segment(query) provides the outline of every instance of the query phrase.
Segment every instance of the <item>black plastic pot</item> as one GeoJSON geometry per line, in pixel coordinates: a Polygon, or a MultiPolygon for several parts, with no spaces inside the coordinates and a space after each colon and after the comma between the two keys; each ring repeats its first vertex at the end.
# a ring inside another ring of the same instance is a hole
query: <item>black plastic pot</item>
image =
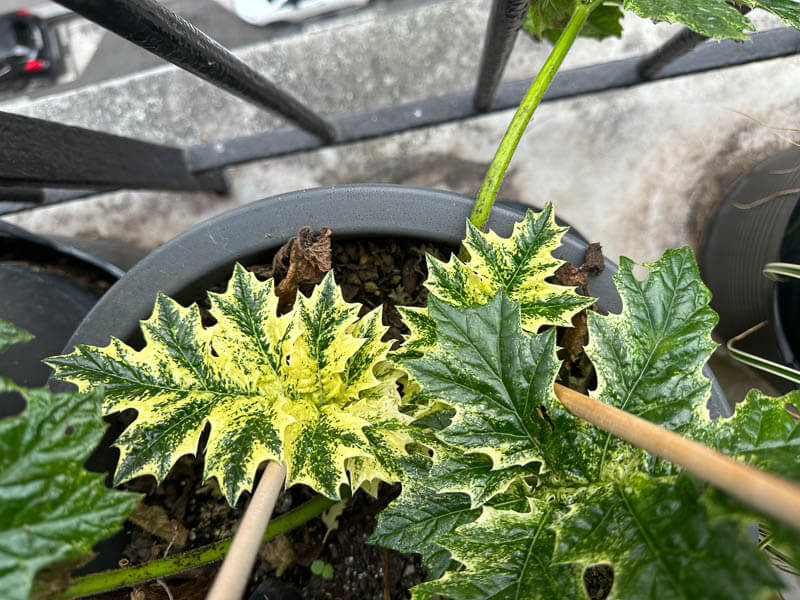
{"type": "Polygon", "coordinates": [[[762,321],[768,321],[775,334],[755,336],[746,342],[746,349],[772,360],[781,360],[798,366],[796,357],[800,352],[800,282],[794,281],[776,284],[762,274],[763,267],[770,262],[800,262],[800,148],[793,147],[769,158],[741,177],[718,204],[706,229],[699,254],[699,263],[702,275],[713,294],[712,306],[721,316],[716,332],[726,341],[762,321]]]}
{"type": "MultiPolygon", "coordinates": [[[[26,344],[14,347],[0,355],[0,374],[28,387],[43,386],[47,381],[50,371],[40,360],[59,352],[88,312],[101,296],[101,286],[88,286],[87,281],[101,282],[107,286],[116,281],[144,252],[127,246],[105,242],[93,242],[54,237],[50,238],[36,235],[4,222],[0,222],[0,317],[32,333],[36,337],[26,344]]],[[[25,406],[20,397],[8,394],[0,400],[0,418],[19,413],[25,406]]]]}
{"type": "MultiPolygon", "coordinates": [[[[139,321],[151,315],[156,294],[160,291],[185,304],[191,302],[211,286],[228,278],[236,262],[254,262],[281,246],[303,226],[331,228],[337,238],[398,237],[423,239],[457,247],[463,238],[466,220],[472,208],[473,200],[450,192],[388,185],[355,185],[297,191],[253,203],[210,219],[170,241],[137,264],[108,291],[89,313],[64,348],[64,353],[71,352],[76,344],[107,345],[111,336],[133,343],[139,339],[139,321]]],[[[617,266],[606,259],[606,270],[598,276],[590,276],[591,292],[599,297],[598,305],[603,311],[620,312],[621,301],[612,280],[617,266]]],[[[97,453],[86,464],[94,471],[112,471],[117,452],[107,450],[120,431],[113,422],[97,453]]],[[[513,207],[496,206],[492,213],[488,226],[502,236],[509,235],[515,222],[521,219],[521,212],[513,207]]],[[[577,264],[582,264],[587,243],[581,236],[570,231],[554,255],[577,264]]],[[[731,415],[732,411],[710,369],[706,366],[706,374],[714,381],[709,406],[712,414],[731,415]]],[[[125,544],[123,533],[100,544],[97,550],[101,555],[119,550],[125,544]]],[[[113,557],[87,565],[81,572],[98,570],[111,565],[113,557]]]]}

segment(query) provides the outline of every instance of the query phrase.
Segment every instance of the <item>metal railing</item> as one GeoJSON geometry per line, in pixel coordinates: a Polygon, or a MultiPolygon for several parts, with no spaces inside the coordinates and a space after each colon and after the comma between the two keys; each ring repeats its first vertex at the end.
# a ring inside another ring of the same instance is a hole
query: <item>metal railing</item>
{"type": "MultiPolygon", "coordinates": [[[[155,0],[56,0],[60,4],[187,71],[223,89],[288,119],[294,126],[182,148],[172,147],[32,118],[0,112],[0,215],[63,202],[119,188],[143,189],[228,191],[223,172],[224,167],[467,119],[517,106],[532,80],[500,81],[531,0],[494,0],[484,42],[476,89],[417,100],[412,102],[327,118],[318,114],[244,63],[241,59],[155,0]]],[[[560,72],[543,99],[553,100],[643,84],[648,82],[800,53],[800,31],[788,27],[754,34],[750,43],[707,42],[705,37],[685,29],[650,54],[560,72]]]]}

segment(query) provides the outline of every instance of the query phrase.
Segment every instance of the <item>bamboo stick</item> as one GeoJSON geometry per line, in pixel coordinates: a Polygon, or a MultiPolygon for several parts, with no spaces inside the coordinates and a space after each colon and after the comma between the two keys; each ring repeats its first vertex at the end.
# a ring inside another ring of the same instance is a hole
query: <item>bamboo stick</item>
{"type": "Polygon", "coordinates": [[[249,575],[255,561],[262,538],[270,519],[276,501],[286,476],[286,466],[270,460],[265,470],[237,530],[229,551],[221,567],[207,596],[207,600],[239,600],[242,596],[249,579],[249,575]]]}
{"type": "Polygon", "coordinates": [[[800,530],[800,486],[783,479],[740,462],[698,443],[694,442],[643,419],[574,391],[556,383],[555,393],[564,406],[574,415],[639,447],[684,468],[688,471],[758,510],[800,530]]]}

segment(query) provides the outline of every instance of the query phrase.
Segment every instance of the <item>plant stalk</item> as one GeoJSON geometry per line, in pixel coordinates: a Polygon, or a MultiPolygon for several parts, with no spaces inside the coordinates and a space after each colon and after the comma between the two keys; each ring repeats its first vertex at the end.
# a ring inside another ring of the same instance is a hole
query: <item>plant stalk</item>
{"type": "Polygon", "coordinates": [[[285,465],[270,460],[254,492],[248,507],[240,523],[228,553],[215,579],[207,596],[207,600],[224,600],[242,598],[265,531],[267,527],[276,501],[285,480],[287,471],[285,465]]]}
{"type": "Polygon", "coordinates": [[[596,0],[590,3],[578,2],[570,19],[518,108],[505,134],[489,167],[470,217],[470,222],[479,230],[483,230],[512,157],[531,118],[589,15],[599,2],[596,0]]]}
{"type": "MultiPolygon", "coordinates": [[[[166,558],[152,561],[142,565],[90,574],[75,579],[72,585],[52,600],[65,600],[109,591],[150,581],[160,577],[165,577],[213,563],[223,559],[228,552],[233,538],[227,538],[210,545],[192,550],[166,558]]],[[[272,521],[269,525],[260,542],[266,542],[292,530],[321,514],[336,502],[321,495],[317,495],[309,501],[272,521]]]]}
{"type": "Polygon", "coordinates": [[[745,464],[648,421],[579,393],[556,383],[554,392],[570,413],[634,445],[671,462],[754,508],[800,530],[800,486],[789,481],[745,464]]]}

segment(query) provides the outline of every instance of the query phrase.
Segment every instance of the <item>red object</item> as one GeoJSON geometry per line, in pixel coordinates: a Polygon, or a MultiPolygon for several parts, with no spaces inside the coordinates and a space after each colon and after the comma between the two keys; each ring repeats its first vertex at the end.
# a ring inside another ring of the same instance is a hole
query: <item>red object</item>
{"type": "Polygon", "coordinates": [[[39,59],[34,59],[26,62],[24,69],[27,72],[39,72],[44,70],[45,66],[44,62],[39,59]]]}
{"type": "Polygon", "coordinates": [[[23,9],[20,9],[15,11],[15,14],[22,16],[32,16],[31,12],[27,10],[23,9]]]}

